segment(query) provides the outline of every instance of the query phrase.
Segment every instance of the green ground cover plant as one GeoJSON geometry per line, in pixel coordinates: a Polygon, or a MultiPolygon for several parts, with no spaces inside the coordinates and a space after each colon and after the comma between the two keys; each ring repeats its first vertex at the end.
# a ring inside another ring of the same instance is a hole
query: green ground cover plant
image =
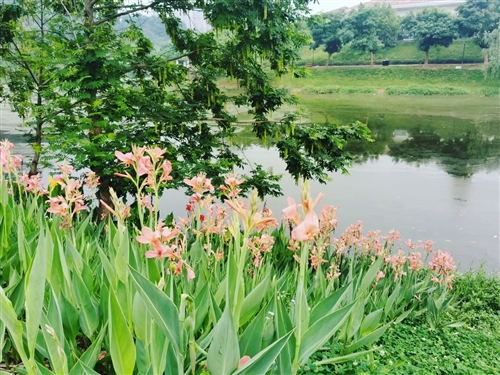
{"type": "Polygon", "coordinates": [[[295,374],[305,370],[307,363],[318,366],[347,362],[377,351],[374,346],[387,331],[415,315],[423,316],[436,328],[454,325],[446,313],[452,306],[448,297],[455,277],[455,266],[450,254],[433,250],[431,240],[419,245],[410,241],[402,243],[396,230],[384,236],[376,230],[363,235],[361,222],[352,225],[337,238],[332,237],[336,227],[335,206],[317,206],[323,195],[312,199],[305,181],[300,204],[289,197],[280,224],[269,209],[261,208],[255,189],[247,203],[240,196],[241,179],[236,175],[225,175],[223,184],[216,189],[203,173],[183,180],[192,190],[184,218],[160,218],[157,209],[160,188],[171,180],[172,164],[163,158],[165,149],[133,147],[131,153],[114,152],[124,169],[116,176],[129,180],[137,189],[134,205],[126,205],[112,191],[113,205],[106,205],[111,215],[97,219],[94,215],[96,204],[92,194],[100,183],[94,173],[88,173],[80,179],[73,177],[73,168],[66,163],[59,166],[60,174],[52,176],[48,189],[41,182],[40,176],[19,175],[20,158],[12,153],[12,144],[4,140],[0,146],[0,260],[3,265],[0,276],[0,351],[3,373],[36,374],[295,374]],[[339,348],[330,356],[313,359],[325,345],[339,348]]]}
{"type": "MultiPolygon", "coordinates": [[[[448,48],[440,47],[431,47],[429,53],[429,64],[451,64],[474,63],[482,63],[484,59],[482,53],[481,49],[472,38],[455,40],[448,48]]],[[[424,64],[425,53],[419,50],[416,41],[398,41],[394,47],[384,48],[379,51],[375,55],[375,64],[381,65],[383,60],[389,60],[391,64],[424,64]]],[[[368,65],[370,62],[370,53],[363,53],[353,50],[348,44],[339,52],[332,55],[330,65],[368,65]]],[[[314,50],[314,59],[311,47],[303,47],[301,51],[301,58],[298,62],[300,66],[314,61],[314,65],[324,66],[327,60],[327,53],[320,48],[314,50]]]]}
{"type": "Polygon", "coordinates": [[[488,275],[481,269],[457,276],[450,294],[454,300],[453,306],[447,311],[448,319],[458,320],[464,324],[458,328],[434,329],[424,317],[410,317],[399,325],[389,328],[386,334],[377,342],[378,350],[345,363],[332,366],[317,366],[312,363],[339,351],[338,343],[327,346],[318,351],[303,369],[303,374],[410,374],[485,374],[499,374],[500,368],[500,278],[498,274],[488,275]]]}

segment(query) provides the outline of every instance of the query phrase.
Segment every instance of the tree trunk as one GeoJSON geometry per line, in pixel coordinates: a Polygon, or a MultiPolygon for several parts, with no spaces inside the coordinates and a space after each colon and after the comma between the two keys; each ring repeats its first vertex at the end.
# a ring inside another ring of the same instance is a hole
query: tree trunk
{"type": "Polygon", "coordinates": [[[428,66],[429,58],[429,52],[427,51],[426,50],[424,66],[428,66]]]}
{"type": "Polygon", "coordinates": [[[98,212],[98,219],[101,220],[105,218],[110,214],[109,210],[101,203],[103,202],[110,207],[114,209],[114,205],[111,198],[110,189],[109,183],[105,180],[101,180],[96,196],[99,201],[98,212]]]}
{"type": "Polygon", "coordinates": [[[370,67],[373,67],[374,65],[374,55],[373,51],[370,51],[370,67]]]}
{"type": "MultiPolygon", "coordinates": [[[[36,113],[36,117],[35,140],[33,145],[34,155],[30,167],[29,175],[30,177],[38,174],[38,166],[41,154],[42,130],[44,122],[42,118],[40,118],[40,113],[36,113]]],[[[37,99],[36,106],[41,108],[42,104],[42,97],[39,91],[37,94],[37,99]]],[[[41,74],[40,77],[44,77],[41,74]]]]}
{"type": "Polygon", "coordinates": [[[332,54],[328,54],[327,60],[325,65],[327,68],[330,64],[332,54]]]}
{"type": "Polygon", "coordinates": [[[487,49],[483,49],[483,52],[484,62],[483,62],[485,67],[487,67],[489,63],[489,58],[488,51],[487,49]]]}

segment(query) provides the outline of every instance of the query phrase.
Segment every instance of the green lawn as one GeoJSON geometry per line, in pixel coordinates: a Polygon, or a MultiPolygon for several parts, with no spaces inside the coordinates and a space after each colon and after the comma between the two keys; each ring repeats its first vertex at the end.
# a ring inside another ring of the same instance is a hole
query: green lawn
{"type": "MultiPolygon", "coordinates": [[[[483,63],[483,57],[481,49],[474,43],[472,39],[460,39],[453,42],[448,48],[440,47],[433,47],[429,52],[430,64],[437,64],[448,63],[457,64],[462,63],[462,54],[464,63],[483,63]]],[[[389,60],[391,64],[422,64],[426,54],[418,49],[416,41],[401,41],[394,47],[382,50],[375,55],[375,64],[381,64],[383,60],[389,60]]],[[[338,53],[332,55],[331,65],[356,65],[369,64],[370,57],[368,53],[364,54],[354,51],[347,45],[338,53]]],[[[314,65],[325,65],[327,58],[327,54],[323,51],[323,47],[316,49],[313,57],[313,51],[308,47],[304,47],[301,52],[301,58],[297,64],[301,65],[314,62],[314,65]]]]}
{"type": "Polygon", "coordinates": [[[293,92],[302,96],[320,94],[351,94],[355,93],[397,95],[439,95],[452,96],[463,95],[486,96],[495,96],[499,94],[500,79],[485,78],[483,71],[479,69],[456,69],[447,67],[433,68],[392,66],[386,67],[379,66],[374,68],[366,67],[337,67],[327,68],[319,67],[309,69],[305,78],[294,78],[289,75],[280,79],[277,84],[287,88],[293,92]]]}

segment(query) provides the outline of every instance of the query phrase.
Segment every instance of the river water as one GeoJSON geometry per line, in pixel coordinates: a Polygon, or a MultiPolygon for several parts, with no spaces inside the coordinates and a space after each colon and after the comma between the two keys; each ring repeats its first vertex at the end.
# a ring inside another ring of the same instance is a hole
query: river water
{"type": "MultiPolygon", "coordinates": [[[[482,266],[491,271],[500,271],[500,115],[495,101],[485,97],[485,105],[474,107],[465,113],[448,109],[443,116],[443,110],[432,112],[396,110],[388,105],[386,110],[351,105],[325,114],[329,121],[336,119],[343,122],[368,119],[375,143],[351,143],[348,148],[357,158],[349,170],[349,175],[330,173],[331,180],[326,186],[312,181],[311,190],[313,196],[320,192],[326,194],[321,203],[338,206],[339,235],[346,227],[360,220],[364,223],[365,231],[380,230],[385,233],[392,229],[398,230],[403,238],[415,241],[434,240],[434,248],[451,252],[462,271],[482,266]]],[[[255,140],[245,138],[240,141],[245,155],[253,164],[260,164],[284,175],[281,183],[284,197],[266,199],[266,204],[279,217],[279,213],[286,205],[287,195],[300,201],[300,188],[285,172],[285,166],[274,147],[266,147],[255,140]]],[[[0,139],[8,138],[21,146],[21,153],[30,154],[16,128],[20,121],[4,107],[0,109],[0,139]]],[[[168,190],[161,201],[162,212],[183,215],[187,199],[183,192],[168,190]]],[[[436,103],[429,99],[423,100],[422,108],[432,107],[436,103]]],[[[324,108],[336,108],[333,97],[330,103],[324,108]]],[[[364,96],[364,101],[370,100],[370,96],[364,96]]],[[[450,106],[459,102],[449,101],[450,106]]]]}

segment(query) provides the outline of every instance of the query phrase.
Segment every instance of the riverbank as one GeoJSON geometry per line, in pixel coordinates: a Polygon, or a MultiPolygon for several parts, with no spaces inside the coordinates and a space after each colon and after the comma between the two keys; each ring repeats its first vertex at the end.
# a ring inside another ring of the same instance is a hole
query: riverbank
{"type": "Polygon", "coordinates": [[[320,67],[310,68],[304,78],[295,78],[288,76],[281,78],[277,84],[287,88],[300,97],[319,94],[365,94],[399,96],[403,95],[414,96],[474,96],[485,97],[498,96],[500,92],[500,79],[486,78],[483,71],[472,65],[458,69],[448,66],[431,66],[427,67],[419,66],[358,67],[340,67],[330,68],[320,67]]]}

